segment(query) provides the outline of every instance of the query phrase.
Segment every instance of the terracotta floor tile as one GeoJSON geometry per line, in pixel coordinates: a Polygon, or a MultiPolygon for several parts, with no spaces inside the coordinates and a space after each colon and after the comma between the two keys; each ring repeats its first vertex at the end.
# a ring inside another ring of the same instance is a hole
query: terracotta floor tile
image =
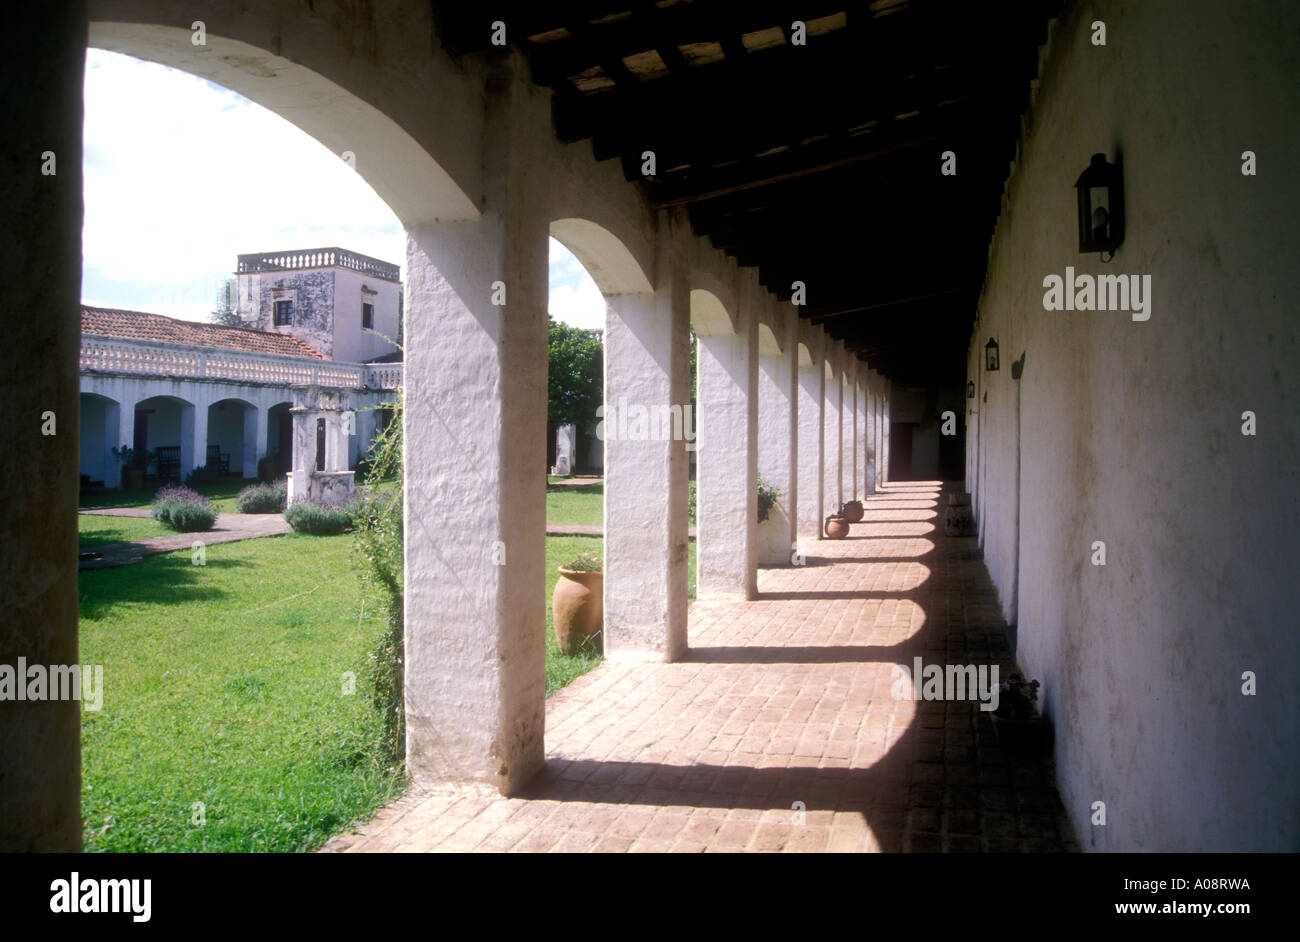
{"type": "Polygon", "coordinates": [[[807,566],[761,569],[754,602],[703,598],[689,609],[691,647],[707,654],[668,664],[608,660],[547,701],[547,769],[519,798],[500,798],[482,789],[419,783],[368,822],[326,843],[323,851],[355,853],[430,850],[496,852],[738,852],[956,852],[1078,849],[1053,784],[1051,761],[1003,756],[988,716],[975,702],[912,701],[910,671],[916,655],[926,664],[996,663],[1004,674],[1013,669],[998,602],[972,539],[950,539],[934,528],[940,507],[938,487],[889,485],[866,501],[866,516],[844,541],[804,541],[807,566]]]}

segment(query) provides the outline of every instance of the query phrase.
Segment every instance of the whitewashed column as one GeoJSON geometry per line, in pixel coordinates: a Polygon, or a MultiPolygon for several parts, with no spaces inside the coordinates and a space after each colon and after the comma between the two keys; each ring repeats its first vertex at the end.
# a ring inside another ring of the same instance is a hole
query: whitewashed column
{"type": "Polygon", "coordinates": [[[841,493],[842,429],[842,385],[843,344],[838,341],[829,341],[827,346],[824,424],[823,491],[823,503],[826,515],[837,512],[843,501],[841,493]]]}
{"type": "Polygon", "coordinates": [[[856,494],[855,480],[856,421],[856,402],[854,373],[856,358],[853,354],[845,351],[841,376],[841,499],[845,502],[855,499],[856,494]]]}
{"type": "Polygon", "coordinates": [[[689,286],[680,272],[672,247],[676,217],[661,213],[655,293],[612,296],[607,305],[604,357],[606,429],[620,420],[615,411],[621,407],[647,409],[651,433],[648,439],[629,440],[604,432],[604,643],[607,656],[675,660],[687,649],[686,591],[688,547],[687,492],[689,468],[688,438],[695,434],[689,387],[689,286]]]}
{"type": "Polygon", "coordinates": [[[805,323],[799,326],[800,349],[798,353],[798,426],[797,488],[799,496],[797,530],[800,539],[819,539],[822,535],[822,522],[824,518],[822,491],[825,376],[824,353],[825,334],[822,330],[805,323]]]}
{"type": "MultiPolygon", "coordinates": [[[[757,548],[756,544],[757,402],[757,320],[752,309],[750,290],[741,290],[736,333],[698,337],[697,357],[699,418],[699,442],[697,474],[697,595],[751,598],[756,594],[757,548]]],[[[747,277],[740,283],[748,289],[747,277]]]]}
{"type": "Polygon", "coordinates": [[[868,497],[876,492],[877,480],[878,418],[878,402],[875,371],[867,370],[864,377],[866,409],[866,447],[865,454],[866,476],[865,484],[868,497]]]}
{"type": "Polygon", "coordinates": [[[260,405],[251,410],[252,415],[245,414],[244,457],[242,474],[246,478],[253,478],[257,476],[257,463],[267,452],[268,409],[260,405]],[[250,423],[252,440],[250,443],[250,423]]]}
{"type": "Polygon", "coordinates": [[[796,538],[796,525],[798,506],[796,473],[798,432],[797,331],[798,314],[794,308],[768,300],[774,311],[770,318],[775,324],[775,349],[764,349],[760,342],[758,385],[759,412],[758,433],[758,473],[781,493],[766,522],[758,525],[759,542],[758,559],[759,565],[788,565],[796,538]]]}
{"type": "Polygon", "coordinates": [[[882,444],[881,451],[882,459],[881,464],[880,481],[887,483],[890,479],[889,465],[890,455],[890,420],[889,416],[890,400],[890,392],[888,379],[882,381],[883,398],[881,412],[881,440],[882,444]]]}
{"type": "MultiPolygon", "coordinates": [[[[5,377],[6,421],[0,424],[0,477],[6,490],[0,536],[0,583],[4,588],[3,616],[0,620],[0,665],[69,665],[78,664],[78,521],[79,297],[82,236],[82,118],[87,27],[84,4],[35,4],[22,10],[22,27],[8,29],[0,41],[0,54],[12,76],[22,76],[5,91],[6,139],[0,170],[7,227],[13,235],[0,250],[0,273],[8,312],[21,312],[22,322],[12,321],[0,354],[5,377]],[[57,155],[57,175],[41,176],[38,160],[46,149],[57,155]],[[56,434],[40,434],[52,412],[56,434]]],[[[81,778],[80,756],[82,704],[69,698],[13,700],[0,701],[0,853],[75,852],[82,849],[81,778]]],[[[113,667],[105,669],[108,711],[115,708],[113,667]]]]}
{"type": "Polygon", "coordinates": [[[867,412],[866,393],[866,365],[860,359],[855,362],[855,380],[854,384],[856,417],[855,426],[855,463],[854,486],[855,498],[863,499],[867,496],[866,445],[867,412]]]}
{"type": "Polygon", "coordinates": [[[182,405],[180,417],[180,476],[182,482],[190,472],[205,464],[208,424],[208,401],[199,399],[192,406],[182,405]]]}
{"type": "Polygon", "coordinates": [[[549,115],[525,106],[530,93],[517,56],[512,71],[486,99],[483,214],[477,220],[407,226],[404,447],[405,500],[405,686],[407,769],[415,779],[486,782],[507,794],[516,791],[543,767],[545,616],[544,607],[548,232],[544,179],[538,179],[528,144],[550,136],[549,115]]]}

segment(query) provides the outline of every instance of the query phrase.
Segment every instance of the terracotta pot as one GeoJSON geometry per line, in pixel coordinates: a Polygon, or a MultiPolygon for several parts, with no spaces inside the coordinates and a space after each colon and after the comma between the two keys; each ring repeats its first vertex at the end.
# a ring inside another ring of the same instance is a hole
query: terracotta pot
{"type": "Polygon", "coordinates": [[[560,650],[568,656],[583,650],[602,651],[601,634],[603,623],[603,573],[571,570],[561,567],[552,600],[554,630],[560,650]]]}
{"type": "Polygon", "coordinates": [[[859,501],[852,501],[844,504],[841,513],[844,519],[850,524],[860,522],[864,516],[864,509],[863,504],[859,501]]]}
{"type": "Polygon", "coordinates": [[[1049,750],[1052,740],[1052,729],[1044,716],[1038,715],[1024,719],[1009,719],[998,716],[996,712],[991,717],[1000,745],[1006,754],[1022,756],[1042,756],[1049,750]]]}
{"type": "Polygon", "coordinates": [[[826,519],[825,528],[826,536],[831,539],[842,539],[847,536],[850,530],[849,523],[842,517],[838,515],[831,515],[826,519]]]}
{"type": "Polygon", "coordinates": [[[138,467],[127,467],[122,470],[122,487],[126,490],[140,490],[143,486],[143,470],[138,467]]]}

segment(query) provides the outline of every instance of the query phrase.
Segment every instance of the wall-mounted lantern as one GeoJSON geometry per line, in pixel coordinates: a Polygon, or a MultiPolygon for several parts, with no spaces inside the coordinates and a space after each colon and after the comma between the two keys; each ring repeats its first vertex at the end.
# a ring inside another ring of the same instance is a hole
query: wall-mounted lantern
{"type": "Polygon", "coordinates": [[[986,370],[991,372],[999,370],[999,364],[998,343],[991,337],[985,347],[985,356],[986,370]]]}
{"type": "Polygon", "coordinates": [[[966,389],[966,399],[975,399],[975,385],[973,380],[967,382],[966,389]]]}
{"type": "Polygon", "coordinates": [[[1079,177],[1075,185],[1078,197],[1079,252],[1113,253],[1124,237],[1124,213],[1121,170],[1118,165],[1109,163],[1104,154],[1093,154],[1090,164],[1079,177]]]}

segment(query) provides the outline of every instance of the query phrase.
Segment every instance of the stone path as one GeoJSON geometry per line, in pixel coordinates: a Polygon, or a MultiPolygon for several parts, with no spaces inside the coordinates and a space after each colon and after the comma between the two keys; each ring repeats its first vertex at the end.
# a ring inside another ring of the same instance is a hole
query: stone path
{"type": "MultiPolygon", "coordinates": [[[[81,552],[98,554],[97,558],[80,559],[79,570],[111,568],[138,563],[146,556],[160,553],[190,549],[195,540],[201,540],[205,546],[289,533],[292,529],[280,514],[259,514],[219,513],[212,530],[194,533],[177,533],[135,541],[121,542],[82,548],[81,552]]],[[[88,508],[78,512],[106,516],[151,517],[151,510],[147,508],[88,508]]]]}
{"type": "Polygon", "coordinates": [[[553,481],[548,481],[547,486],[548,490],[552,488],[571,487],[583,487],[603,484],[603,477],[593,476],[579,476],[553,481]]]}
{"type": "Polygon", "coordinates": [[[971,703],[894,699],[901,669],[920,655],[926,664],[1000,664],[1004,679],[1012,666],[996,599],[972,539],[943,537],[938,485],[895,484],[867,501],[867,515],[846,540],[811,543],[806,567],[762,570],[755,602],[697,600],[690,610],[690,656],[670,665],[607,661],[547,701],[547,767],[522,795],[507,799],[480,789],[417,785],[354,832],[331,839],[325,851],[1054,851],[1075,849],[1056,791],[1051,760],[1008,759],[999,748],[988,715],[971,703]]]}
{"type": "Polygon", "coordinates": [[[603,537],[603,526],[564,524],[547,524],[546,529],[547,536],[576,536],[603,537]]]}

